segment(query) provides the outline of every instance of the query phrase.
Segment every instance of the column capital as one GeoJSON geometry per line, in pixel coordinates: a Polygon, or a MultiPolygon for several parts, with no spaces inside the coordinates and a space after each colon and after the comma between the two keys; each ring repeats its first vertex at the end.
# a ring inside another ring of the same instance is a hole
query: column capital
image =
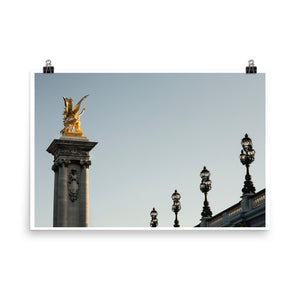
{"type": "Polygon", "coordinates": [[[59,160],[58,158],[58,163],[59,167],[65,166],[66,168],[71,162],[71,161],[67,159],[60,158],[59,160]]]}
{"type": "Polygon", "coordinates": [[[71,162],[70,160],[64,159],[61,158],[61,159],[56,160],[53,165],[52,168],[52,169],[54,172],[58,170],[58,168],[63,166],[67,167],[71,162]]]}
{"type": "Polygon", "coordinates": [[[52,169],[54,172],[58,171],[59,167],[57,162],[54,162],[53,166],[52,164],[52,169]]]}
{"type": "Polygon", "coordinates": [[[81,158],[80,163],[81,167],[84,168],[89,168],[90,164],[91,166],[91,161],[89,160],[82,160],[81,158]]]}

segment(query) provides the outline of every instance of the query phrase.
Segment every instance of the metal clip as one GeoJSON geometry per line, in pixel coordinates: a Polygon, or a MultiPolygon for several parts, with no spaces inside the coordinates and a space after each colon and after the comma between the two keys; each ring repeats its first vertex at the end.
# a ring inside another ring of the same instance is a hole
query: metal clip
{"type": "Polygon", "coordinates": [[[46,66],[43,67],[43,73],[54,73],[54,66],[52,66],[51,61],[49,58],[47,61],[46,59],[46,66]]]}
{"type": "Polygon", "coordinates": [[[247,74],[252,73],[257,73],[257,68],[254,64],[254,60],[252,59],[248,61],[248,66],[246,68],[246,72],[247,74]]]}

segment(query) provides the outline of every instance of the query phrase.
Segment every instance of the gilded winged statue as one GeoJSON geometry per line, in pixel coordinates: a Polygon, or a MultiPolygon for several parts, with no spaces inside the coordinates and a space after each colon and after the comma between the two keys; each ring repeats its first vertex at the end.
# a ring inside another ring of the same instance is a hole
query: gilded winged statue
{"type": "Polygon", "coordinates": [[[73,107],[73,99],[69,98],[63,97],[64,101],[65,109],[63,113],[64,116],[63,121],[64,125],[64,129],[61,130],[61,134],[67,136],[82,136],[82,131],[80,128],[80,116],[84,113],[85,109],[85,106],[80,113],[78,113],[80,108],[81,103],[90,95],[86,95],[78,102],[74,108],[73,107]]]}

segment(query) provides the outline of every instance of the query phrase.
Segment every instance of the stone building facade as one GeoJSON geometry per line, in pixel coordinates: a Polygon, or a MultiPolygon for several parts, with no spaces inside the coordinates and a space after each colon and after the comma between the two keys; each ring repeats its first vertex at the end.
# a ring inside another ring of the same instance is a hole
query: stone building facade
{"type": "Polygon", "coordinates": [[[266,227],[265,214],[265,197],[266,199],[265,189],[264,189],[254,194],[244,194],[241,201],[219,213],[207,219],[203,218],[200,223],[194,227],[266,227]]]}

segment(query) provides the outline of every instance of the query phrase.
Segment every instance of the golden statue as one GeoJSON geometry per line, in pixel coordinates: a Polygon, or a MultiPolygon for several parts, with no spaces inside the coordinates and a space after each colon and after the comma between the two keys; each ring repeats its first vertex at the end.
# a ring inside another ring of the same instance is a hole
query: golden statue
{"type": "Polygon", "coordinates": [[[85,105],[81,112],[82,113],[78,113],[81,103],[90,95],[86,95],[79,101],[73,109],[73,100],[70,98],[63,97],[65,106],[65,109],[63,113],[64,116],[63,121],[64,125],[64,129],[63,129],[59,132],[64,136],[82,137],[83,133],[81,129],[80,128],[80,117],[84,112],[86,108],[85,109],[85,105]]]}

